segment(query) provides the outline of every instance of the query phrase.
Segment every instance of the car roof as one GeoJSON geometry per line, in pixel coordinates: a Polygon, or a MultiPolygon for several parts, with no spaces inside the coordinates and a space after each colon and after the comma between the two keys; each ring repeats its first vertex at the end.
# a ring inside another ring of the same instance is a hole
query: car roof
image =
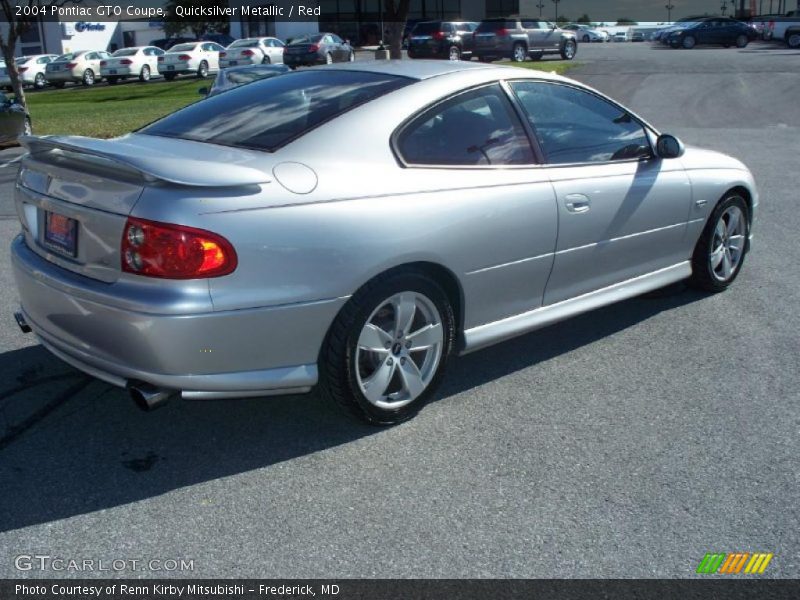
{"type": "Polygon", "coordinates": [[[322,65],[314,68],[321,70],[341,70],[376,73],[382,73],[424,81],[440,76],[457,77],[462,74],[474,81],[476,75],[483,83],[501,79],[518,79],[522,78],[543,79],[557,81],[569,81],[565,78],[554,73],[511,66],[506,66],[458,61],[434,61],[383,60],[371,62],[350,62],[322,65]]]}

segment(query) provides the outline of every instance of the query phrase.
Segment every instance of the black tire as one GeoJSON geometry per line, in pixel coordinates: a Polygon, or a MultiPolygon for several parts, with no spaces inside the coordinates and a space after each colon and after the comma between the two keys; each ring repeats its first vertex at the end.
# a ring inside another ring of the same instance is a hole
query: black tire
{"type": "Polygon", "coordinates": [[[177,75],[176,73],[165,73],[164,75],[164,79],[167,81],[173,81],[176,79],[177,75]]]}
{"type": "Polygon", "coordinates": [[[393,425],[413,417],[431,397],[441,380],[454,345],[456,328],[453,309],[445,293],[437,282],[424,273],[413,269],[401,269],[388,272],[374,279],[358,290],[342,309],[330,329],[323,344],[319,359],[321,389],[325,395],[358,417],[373,425],[393,425]],[[424,391],[410,403],[398,409],[381,408],[371,403],[363,394],[358,383],[356,358],[357,343],[362,330],[371,314],[393,295],[406,291],[415,292],[424,296],[432,302],[439,314],[443,328],[442,354],[432,378],[424,391]]]}
{"type": "Polygon", "coordinates": [[[564,42],[561,48],[560,54],[563,60],[572,60],[575,56],[577,52],[577,43],[573,40],[569,39],[564,42]]]}
{"type": "Polygon", "coordinates": [[[527,47],[521,42],[516,42],[512,48],[512,55],[511,60],[514,62],[524,62],[527,57],[528,53],[527,47]]]}
{"type": "Polygon", "coordinates": [[[591,40],[589,35],[587,34],[583,36],[582,41],[582,42],[587,43],[589,43],[591,40]]]}
{"type": "Polygon", "coordinates": [[[800,29],[796,30],[788,30],[785,36],[785,40],[787,44],[790,48],[800,48],[800,29]]]}
{"type": "Polygon", "coordinates": [[[456,46],[451,46],[448,50],[448,58],[451,60],[461,60],[461,53],[460,49],[456,46]]]}
{"type": "Polygon", "coordinates": [[[150,69],[148,65],[144,65],[141,70],[139,76],[139,80],[143,82],[147,82],[150,81],[151,77],[151,73],[150,69]]]}
{"type": "Polygon", "coordinates": [[[749,40],[747,36],[743,34],[740,34],[736,39],[735,43],[737,48],[744,48],[749,44],[749,40]]]}
{"type": "Polygon", "coordinates": [[[682,40],[681,45],[684,49],[693,49],[696,45],[696,38],[690,35],[686,35],[682,40]]]}
{"type": "Polygon", "coordinates": [[[196,74],[197,78],[201,79],[205,79],[208,75],[208,63],[205,61],[201,61],[196,74]]]}
{"type": "Polygon", "coordinates": [[[39,73],[35,76],[33,88],[38,89],[42,89],[46,87],[47,83],[44,74],[39,73]]]}
{"type": "Polygon", "coordinates": [[[109,85],[116,85],[118,82],[118,77],[114,76],[108,76],[107,79],[109,85]]]}
{"type": "Polygon", "coordinates": [[[730,286],[738,275],[744,263],[748,247],[748,239],[750,228],[750,219],[748,205],[740,192],[732,191],[727,194],[716,206],[712,212],[694,249],[692,259],[692,274],[688,281],[690,286],[714,293],[722,292],[730,286]],[[713,271],[711,255],[715,237],[715,231],[722,215],[730,208],[735,206],[739,208],[744,218],[744,236],[742,253],[735,268],[727,279],[723,280],[717,277],[713,271]]]}

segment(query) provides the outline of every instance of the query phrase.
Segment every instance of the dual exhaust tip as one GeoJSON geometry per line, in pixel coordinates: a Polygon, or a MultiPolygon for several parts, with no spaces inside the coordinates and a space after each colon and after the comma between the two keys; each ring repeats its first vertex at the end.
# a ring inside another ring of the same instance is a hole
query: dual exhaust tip
{"type": "MultiPolygon", "coordinates": [[[[127,387],[130,397],[141,410],[149,412],[166,405],[173,396],[177,394],[176,390],[171,390],[157,387],[143,382],[129,382],[127,387]]],[[[25,318],[23,312],[15,312],[14,317],[21,331],[26,334],[32,331],[25,318]]]]}

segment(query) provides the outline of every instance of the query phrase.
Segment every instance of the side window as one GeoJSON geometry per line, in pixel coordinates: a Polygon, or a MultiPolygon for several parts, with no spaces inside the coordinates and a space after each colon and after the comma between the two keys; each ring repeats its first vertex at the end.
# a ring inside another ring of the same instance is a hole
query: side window
{"type": "Polygon", "coordinates": [[[535,163],[533,153],[526,135],[507,97],[499,85],[495,84],[460,94],[428,110],[404,127],[397,139],[397,149],[407,164],[418,165],[476,166],[483,165],[521,165],[535,163]]]}
{"type": "Polygon", "coordinates": [[[540,82],[512,82],[511,86],[527,114],[548,162],[552,164],[586,163],[643,158],[651,155],[650,143],[643,126],[622,109],[588,92],[565,85],[540,82]]]}
{"type": "Polygon", "coordinates": [[[343,41],[340,37],[336,35],[332,35],[333,42],[337,44],[342,44],[343,42],[343,41]]]}
{"type": "Polygon", "coordinates": [[[85,55],[86,60],[96,60],[99,58],[98,57],[97,53],[93,53],[93,52],[85,55]]]}
{"type": "Polygon", "coordinates": [[[524,20],[520,23],[522,24],[522,28],[527,29],[537,29],[538,25],[536,21],[528,20],[524,20]]]}

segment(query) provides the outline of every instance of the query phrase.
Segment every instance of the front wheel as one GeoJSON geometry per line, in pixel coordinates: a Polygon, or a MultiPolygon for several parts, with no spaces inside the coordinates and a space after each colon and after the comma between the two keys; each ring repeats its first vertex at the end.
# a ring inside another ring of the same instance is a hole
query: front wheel
{"type": "Polygon", "coordinates": [[[792,48],[800,48],[800,32],[792,32],[787,35],[786,40],[788,46],[792,48]]]}
{"type": "Polygon", "coordinates": [[[591,42],[590,41],[590,37],[587,33],[587,35],[584,35],[582,39],[582,42],[587,43],[591,42]]]}
{"type": "Polygon", "coordinates": [[[39,73],[35,75],[34,86],[37,89],[43,89],[46,85],[46,81],[45,76],[41,73],[39,73]]]}
{"type": "Polygon", "coordinates": [[[203,79],[207,77],[208,75],[208,63],[205,61],[201,61],[201,62],[198,68],[197,74],[197,78],[203,79]]]}
{"type": "Polygon", "coordinates": [[[448,55],[449,60],[453,61],[457,61],[461,59],[461,53],[457,46],[453,46],[449,48],[448,55]]]}
{"type": "Polygon", "coordinates": [[[321,387],[328,396],[367,422],[377,425],[392,425],[413,417],[432,395],[441,378],[454,344],[455,320],[452,306],[442,288],[432,279],[423,273],[409,269],[383,275],[366,285],[349,300],[331,327],[320,356],[321,387]]]}
{"type": "Polygon", "coordinates": [[[332,64],[333,62],[333,58],[331,53],[327,53],[325,57],[325,63],[328,64],[332,64]]]}
{"type": "Polygon", "coordinates": [[[694,249],[692,260],[692,275],[688,282],[693,286],[711,292],[720,292],[725,290],[736,278],[744,262],[749,231],[748,205],[739,193],[734,192],[725,197],[715,208],[704,229],[694,249]]]}
{"type": "Polygon", "coordinates": [[[692,36],[687,36],[683,38],[682,45],[684,49],[692,49],[695,47],[696,43],[696,39],[692,36]]]}
{"type": "Polygon", "coordinates": [[[355,53],[352,49],[349,54],[348,61],[350,62],[354,62],[356,57],[355,58],[355,53]]]}
{"type": "Polygon", "coordinates": [[[144,65],[141,70],[140,73],[139,77],[140,81],[144,82],[148,82],[151,78],[151,73],[150,69],[148,65],[144,65]]]}
{"type": "Polygon", "coordinates": [[[576,42],[572,40],[567,40],[564,44],[561,50],[561,55],[562,59],[567,60],[572,60],[576,54],[577,46],[576,42]]]}

